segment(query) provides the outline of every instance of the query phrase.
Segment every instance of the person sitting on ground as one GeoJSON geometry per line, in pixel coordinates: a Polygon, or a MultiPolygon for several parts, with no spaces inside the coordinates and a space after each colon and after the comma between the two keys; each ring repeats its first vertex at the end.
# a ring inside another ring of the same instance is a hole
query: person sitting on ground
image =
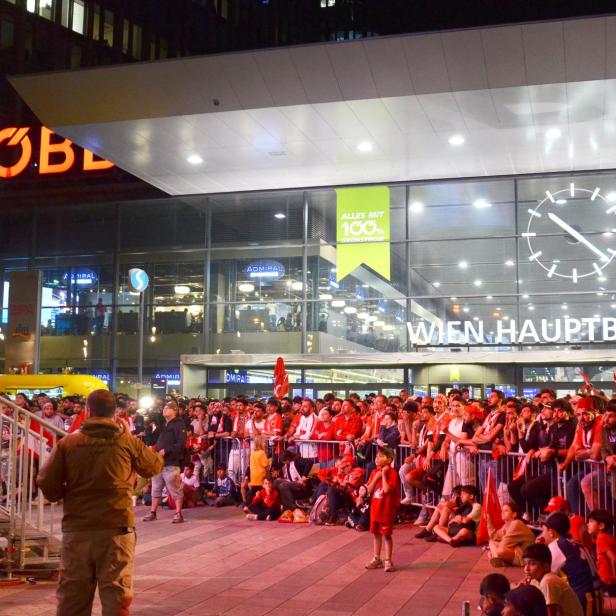
{"type": "Polygon", "coordinates": [[[510,582],[504,575],[497,573],[493,573],[484,577],[480,584],[480,595],[479,606],[482,616],[501,616],[504,607],[505,597],[510,590],[510,582]]]}
{"type": "MultiPolygon", "coordinates": [[[[344,456],[327,474],[324,480],[326,487],[325,493],[321,484],[316,493],[323,493],[327,494],[328,510],[329,514],[325,525],[336,525],[340,514],[343,513],[345,518],[347,517],[353,507],[355,501],[356,491],[363,482],[364,473],[363,469],[354,466],[354,460],[353,456],[344,456]]],[[[328,469],[325,471],[320,471],[320,477],[323,482],[324,474],[328,469]]]]}
{"type": "Polygon", "coordinates": [[[569,503],[566,498],[559,496],[553,496],[549,501],[543,512],[547,513],[562,512],[566,514],[569,519],[570,525],[569,533],[575,542],[584,546],[591,555],[594,551],[594,542],[588,531],[586,521],[583,516],[572,513],[569,503]]]}
{"type": "Polygon", "coordinates": [[[274,487],[273,480],[269,477],[265,477],[262,481],[262,487],[253,497],[248,507],[249,511],[245,519],[252,520],[269,521],[277,519],[281,513],[280,496],[278,492],[274,487]]]}
{"type": "Polygon", "coordinates": [[[313,460],[301,458],[299,454],[291,449],[287,449],[283,454],[282,460],[283,464],[278,477],[274,482],[274,486],[280,494],[282,506],[284,510],[288,509],[292,510],[296,508],[296,499],[303,499],[311,496],[311,489],[309,477],[313,464],[313,460]]]}
{"type": "Polygon", "coordinates": [[[475,530],[481,514],[481,505],[476,502],[477,496],[477,487],[470,485],[466,485],[461,487],[460,500],[460,506],[454,509],[448,523],[447,527],[437,526],[433,529],[436,537],[444,542],[448,543],[453,547],[459,547],[465,545],[474,545],[476,541],[475,530]]]}
{"type": "Polygon", "coordinates": [[[548,616],[583,616],[583,611],[579,599],[567,581],[551,571],[552,556],[549,548],[545,544],[537,543],[525,549],[523,555],[525,577],[520,585],[533,585],[541,591],[545,599],[548,616]]]}
{"type": "Polygon", "coordinates": [[[548,616],[547,606],[544,596],[540,590],[534,586],[528,585],[522,585],[509,591],[505,597],[505,601],[502,613],[503,616],[548,616]]]}
{"type": "Polygon", "coordinates": [[[446,528],[453,511],[461,505],[460,496],[462,486],[458,485],[451,490],[449,499],[443,497],[435,508],[427,525],[416,536],[416,538],[425,539],[426,541],[433,542],[437,540],[436,536],[433,531],[436,526],[440,526],[446,528]]]}
{"type": "Polygon", "coordinates": [[[600,509],[591,511],[588,517],[588,532],[595,542],[596,548],[596,564],[600,580],[601,586],[610,596],[616,595],[616,540],[612,534],[614,525],[614,519],[612,515],[609,511],[600,509]]]}
{"type": "Polygon", "coordinates": [[[550,550],[552,556],[551,571],[565,577],[575,592],[582,606],[584,614],[596,614],[602,611],[596,608],[600,604],[594,592],[594,567],[591,556],[583,546],[572,541],[568,537],[570,526],[569,518],[565,513],[557,512],[550,514],[543,524],[543,531],[541,537],[550,550]]]}
{"type": "Polygon", "coordinates": [[[505,504],[502,508],[502,518],[505,524],[499,529],[493,529],[489,543],[490,557],[490,564],[494,567],[503,567],[507,565],[522,566],[522,551],[535,542],[535,535],[522,518],[523,510],[515,503],[511,502],[505,504]]]}
{"type": "Polygon", "coordinates": [[[236,504],[236,499],[235,494],[237,489],[232,479],[227,474],[227,468],[223,465],[218,465],[216,473],[216,481],[212,491],[206,492],[207,497],[215,498],[213,506],[220,507],[236,504]]]}
{"type": "Polygon", "coordinates": [[[192,463],[187,464],[184,469],[181,475],[182,488],[184,497],[183,505],[189,508],[195,507],[198,503],[200,495],[200,482],[198,474],[195,471],[195,465],[192,463]]]}

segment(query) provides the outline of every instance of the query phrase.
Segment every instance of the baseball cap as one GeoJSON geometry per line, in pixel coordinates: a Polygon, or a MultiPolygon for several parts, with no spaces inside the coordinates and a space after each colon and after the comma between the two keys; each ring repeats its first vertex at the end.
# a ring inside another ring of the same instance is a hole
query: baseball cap
{"type": "Polygon", "coordinates": [[[545,512],[549,513],[559,511],[563,509],[570,509],[570,506],[566,498],[559,496],[553,496],[549,501],[547,505],[544,510],[545,512]]]}

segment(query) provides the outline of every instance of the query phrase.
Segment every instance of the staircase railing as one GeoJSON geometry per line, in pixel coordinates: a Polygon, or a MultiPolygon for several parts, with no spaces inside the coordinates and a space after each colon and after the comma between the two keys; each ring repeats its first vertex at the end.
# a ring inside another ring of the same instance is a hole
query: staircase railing
{"type": "Polygon", "coordinates": [[[47,502],[36,484],[36,476],[40,467],[44,465],[53,447],[67,433],[38,416],[18,406],[5,397],[0,396],[0,537],[4,537],[6,543],[4,572],[10,577],[15,570],[22,570],[29,566],[39,565],[46,568],[58,563],[59,552],[57,548],[61,531],[60,522],[62,511],[61,505],[47,502]]]}

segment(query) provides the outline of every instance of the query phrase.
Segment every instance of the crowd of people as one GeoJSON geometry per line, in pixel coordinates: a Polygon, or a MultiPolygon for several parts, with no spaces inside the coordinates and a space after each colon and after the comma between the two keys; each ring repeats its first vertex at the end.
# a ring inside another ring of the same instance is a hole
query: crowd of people
{"type": "MultiPolygon", "coordinates": [[[[485,614],[600,614],[600,591],[616,592],[616,541],[613,537],[613,469],[616,464],[616,402],[593,390],[559,399],[553,390],[543,389],[534,399],[508,398],[494,389],[485,401],[471,400],[468,390],[454,390],[433,397],[410,396],[404,389],[396,396],[372,395],[341,400],[330,394],[319,400],[305,398],[256,400],[239,397],[222,400],[171,398],[157,400],[152,408],[140,410],[138,401],[117,394],[115,421],[164,457],[164,469],[150,480],[137,478],[134,495],[150,508],[144,520],[154,522],[163,503],[173,509],[172,523],[183,523],[185,509],[200,506],[238,506],[249,520],[340,525],[374,534],[374,555],[365,567],[392,571],[393,531],[395,522],[412,521],[418,528],[418,540],[447,543],[453,547],[484,543],[493,567],[522,566],[526,577],[512,590],[497,573],[485,579],[481,589],[485,614]],[[498,516],[485,515],[490,477],[496,489],[498,516]],[[524,608],[540,601],[544,608],[524,608]]],[[[20,393],[14,401],[54,425],[70,431],[83,409],[83,400],[68,398],[55,401],[42,394],[30,400],[20,393]]]]}

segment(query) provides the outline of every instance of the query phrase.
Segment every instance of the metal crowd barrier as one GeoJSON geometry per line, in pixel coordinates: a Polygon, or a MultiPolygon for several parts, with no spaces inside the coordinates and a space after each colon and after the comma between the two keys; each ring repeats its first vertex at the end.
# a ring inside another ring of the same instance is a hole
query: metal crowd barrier
{"type": "MultiPolygon", "coordinates": [[[[592,508],[604,508],[616,515],[616,471],[607,470],[605,463],[587,460],[572,463],[566,471],[560,471],[557,461],[553,459],[544,462],[534,457],[527,460],[524,453],[508,453],[496,458],[490,450],[474,454],[459,448],[449,451],[445,460],[431,462],[427,471],[415,473],[422,478],[409,484],[406,477],[419,466],[416,459],[409,463],[404,462],[416,452],[408,445],[399,445],[394,466],[400,475],[401,497],[408,504],[421,507],[435,507],[443,496],[448,497],[454,486],[468,484],[477,486],[481,502],[486,483],[488,471],[491,471],[501,504],[511,501],[517,502],[525,512],[525,518],[532,523],[538,523],[551,496],[559,495],[567,497],[574,512],[585,516],[592,508]]],[[[356,447],[352,442],[269,438],[267,442],[267,453],[275,465],[281,464],[282,453],[288,448],[294,449],[301,457],[310,459],[321,468],[332,467],[337,456],[352,454],[359,466],[369,467],[374,459],[376,446],[356,447]]],[[[203,476],[203,482],[212,484],[215,480],[215,469],[220,463],[227,467],[229,476],[239,485],[247,475],[252,442],[250,438],[241,439],[227,437],[219,439],[211,450],[211,463],[203,476]]]]}
{"type": "Polygon", "coordinates": [[[59,542],[61,507],[54,503],[46,502],[35,481],[38,470],[46,461],[49,454],[60,438],[67,433],[41,418],[15,405],[12,401],[0,396],[0,482],[1,486],[0,507],[0,536],[5,537],[7,548],[6,570],[9,577],[14,569],[23,569],[27,565],[45,566],[56,565],[59,561],[59,542]]]}

